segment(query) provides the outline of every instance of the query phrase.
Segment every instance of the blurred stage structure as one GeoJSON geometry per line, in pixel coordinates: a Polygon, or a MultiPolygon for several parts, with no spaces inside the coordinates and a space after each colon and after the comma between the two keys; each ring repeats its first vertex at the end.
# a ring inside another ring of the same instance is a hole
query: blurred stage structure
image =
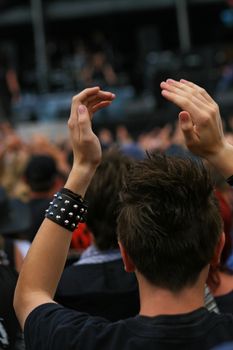
{"type": "Polygon", "coordinates": [[[91,16],[105,15],[122,12],[140,11],[144,9],[149,9],[154,10],[159,8],[176,7],[177,21],[180,46],[181,51],[188,51],[191,47],[190,28],[187,7],[188,3],[191,4],[218,3],[223,1],[215,0],[193,0],[189,1],[185,0],[102,0],[52,1],[44,1],[42,4],[42,0],[30,0],[32,6],[22,5],[16,5],[0,14],[0,27],[6,26],[19,26],[25,24],[31,24],[33,27],[37,67],[37,78],[39,90],[45,91],[48,89],[47,80],[48,67],[46,57],[45,36],[44,21],[53,21],[91,16]]]}
{"type": "MultiPolygon", "coordinates": [[[[169,16],[166,30],[171,31],[171,36],[177,35],[178,47],[172,50],[156,50],[156,43],[153,42],[153,29],[151,33],[149,27],[140,33],[141,37],[141,51],[145,50],[143,60],[139,61],[142,66],[145,83],[143,82],[144,95],[137,97],[137,103],[134,99],[136,93],[130,84],[116,91],[122,102],[119,106],[114,105],[111,112],[112,120],[119,121],[116,116],[119,111],[122,116],[138,114],[139,119],[142,111],[146,114],[151,115],[157,106],[161,108],[158,96],[158,84],[160,80],[169,74],[174,78],[179,77],[183,72],[185,77],[196,80],[211,90],[218,78],[216,66],[224,61],[218,48],[208,48],[202,47],[199,51],[193,49],[192,27],[193,23],[190,8],[194,10],[198,8],[201,13],[202,7],[207,6],[226,4],[225,0],[137,0],[41,0],[0,0],[0,31],[7,31],[9,27],[14,32],[19,28],[30,28],[31,34],[34,41],[35,75],[37,90],[35,94],[25,93],[22,105],[16,106],[15,110],[19,120],[36,119],[52,120],[67,113],[72,92],[66,91],[52,92],[50,88],[50,68],[46,51],[47,35],[47,26],[60,26],[61,33],[68,22],[80,21],[85,25],[84,19],[88,19],[87,31],[91,30],[88,24],[100,17],[131,15],[135,13],[139,16],[144,10],[153,13],[164,10],[164,21],[166,21],[166,11],[171,11],[175,18],[173,24],[169,28],[169,16]],[[175,24],[176,28],[171,27],[175,24]],[[148,45],[146,42],[148,37],[148,45]]],[[[122,36],[121,23],[116,24],[115,32],[122,36]]],[[[102,115],[100,121],[108,120],[102,115]]]]}

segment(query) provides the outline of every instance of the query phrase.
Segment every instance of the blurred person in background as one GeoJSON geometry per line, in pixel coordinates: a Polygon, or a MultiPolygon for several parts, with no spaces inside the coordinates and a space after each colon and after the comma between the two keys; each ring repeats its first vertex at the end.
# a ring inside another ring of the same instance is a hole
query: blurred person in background
{"type": "Polygon", "coordinates": [[[13,198],[9,198],[4,188],[0,187],[0,259],[0,349],[19,350],[25,349],[22,333],[14,312],[13,305],[13,297],[19,271],[20,271],[24,258],[26,255],[31,244],[25,240],[25,234],[30,224],[30,215],[28,206],[18,199],[13,198]]]}
{"type": "Polygon", "coordinates": [[[105,53],[101,51],[97,51],[91,55],[87,63],[83,68],[81,74],[82,78],[84,82],[85,86],[93,86],[97,85],[102,87],[111,86],[115,86],[117,82],[117,77],[112,66],[108,61],[105,53]]]}
{"type": "Polygon", "coordinates": [[[81,84],[82,86],[82,82],[81,78],[82,72],[87,60],[88,55],[86,46],[85,45],[83,41],[79,40],[74,42],[74,50],[72,62],[72,69],[74,76],[75,84],[77,88],[80,88],[81,84]]]}
{"type": "Polygon", "coordinates": [[[125,156],[115,149],[106,152],[87,191],[86,197],[89,204],[89,208],[87,218],[87,226],[93,236],[93,243],[81,254],[80,259],[71,266],[65,269],[60,280],[56,294],[56,300],[61,304],[70,308],[89,313],[92,315],[101,316],[113,321],[137,315],[139,308],[139,299],[137,282],[134,274],[126,274],[119,249],[116,232],[116,222],[118,213],[119,193],[123,185],[125,177],[131,166],[131,161],[125,156]]]}
{"type": "Polygon", "coordinates": [[[105,128],[103,128],[99,131],[98,135],[99,141],[100,139],[101,146],[103,151],[107,150],[113,146],[114,144],[114,139],[112,133],[109,129],[105,128]]]}
{"type": "Polygon", "coordinates": [[[135,159],[139,160],[144,158],[145,154],[138,143],[134,141],[127,128],[123,125],[119,125],[116,129],[116,137],[119,148],[122,152],[124,154],[135,159]]]}
{"type": "Polygon", "coordinates": [[[46,210],[53,195],[54,191],[55,191],[62,186],[62,182],[58,172],[57,166],[54,158],[48,155],[33,155],[29,160],[26,166],[24,173],[24,177],[25,181],[29,188],[29,199],[28,204],[30,209],[31,223],[27,236],[30,242],[32,242],[36,233],[38,230],[44,218],[45,210],[46,210]]]}
{"type": "Polygon", "coordinates": [[[10,198],[4,188],[0,186],[0,209],[1,213],[0,220],[0,234],[2,238],[2,247],[7,255],[10,266],[19,272],[21,268],[24,259],[30,246],[30,242],[26,238],[28,230],[30,226],[30,213],[28,205],[19,199],[15,198],[10,198]]]}
{"type": "MultiPolygon", "coordinates": [[[[14,304],[20,321],[25,333],[25,337],[28,347],[34,350],[67,347],[114,349],[154,348],[169,349],[174,345],[180,349],[209,349],[225,341],[233,341],[233,315],[217,315],[204,309],[204,286],[211,260],[218,261],[224,240],[222,232],[222,223],[208,174],[202,165],[197,166],[190,160],[154,156],[132,167],[122,195],[122,206],[118,220],[118,236],[125,267],[128,272],[136,272],[139,283],[141,306],[139,316],[126,320],[110,323],[106,320],[62,307],[53,302],[54,293],[62,271],[71,239],[67,225],[75,224],[74,221],[63,220],[52,212],[57,204],[61,208],[65,205],[68,195],[70,208],[80,208],[78,213],[85,212],[85,206],[82,199],[101,160],[101,146],[96,136],[92,131],[88,109],[85,105],[90,94],[98,96],[99,89],[87,89],[73,99],[69,124],[74,154],[74,165],[64,189],[55,198],[26,260],[17,285],[14,304]],[[56,229],[56,235],[50,233],[56,229]]],[[[180,102],[179,94],[171,94],[171,100],[182,107],[185,100],[185,108],[180,117],[187,144],[192,151],[207,158],[227,177],[232,174],[232,161],[229,169],[227,154],[233,161],[233,150],[224,142],[217,108],[213,109],[213,101],[204,103],[200,95],[196,94],[199,108],[195,109],[195,100],[191,99],[188,88],[180,84],[189,98],[183,97],[180,102]],[[212,107],[206,119],[207,110],[202,108],[209,103],[212,107]],[[193,121],[193,117],[198,127],[193,129],[193,121]]],[[[163,95],[170,96],[168,86],[163,84],[163,95]]]]}
{"type": "Polygon", "coordinates": [[[20,97],[20,88],[16,73],[10,64],[9,58],[8,58],[6,53],[0,48],[0,120],[5,120],[12,121],[12,117],[11,106],[12,102],[16,102],[20,97]]]}
{"type": "MultiPolygon", "coordinates": [[[[72,165],[69,161],[68,157],[70,148],[69,141],[64,139],[55,141],[44,135],[37,133],[32,136],[29,144],[30,150],[30,155],[43,155],[48,156],[53,158],[56,163],[57,170],[62,178],[66,179],[72,165]]],[[[72,158],[71,161],[72,163],[72,158]]]]}
{"type": "Polygon", "coordinates": [[[215,194],[218,200],[221,214],[223,219],[224,226],[225,240],[225,244],[222,252],[221,257],[219,264],[211,266],[208,278],[208,285],[211,291],[214,296],[220,312],[222,313],[226,313],[228,312],[233,314],[233,270],[228,267],[227,264],[228,259],[232,253],[232,249],[233,245],[231,234],[232,226],[232,218],[233,190],[226,182],[223,176],[222,176],[214,169],[211,168],[215,184],[215,194]]]}
{"type": "Polygon", "coordinates": [[[7,191],[11,196],[20,198],[25,199],[27,192],[26,186],[22,185],[21,178],[27,161],[29,156],[29,150],[27,146],[16,132],[9,123],[2,123],[0,126],[0,135],[1,139],[0,152],[0,183],[7,191]]]}
{"type": "Polygon", "coordinates": [[[0,235],[0,349],[17,350],[21,350],[25,349],[22,333],[17,319],[13,307],[13,300],[14,292],[18,276],[15,270],[11,267],[7,256],[3,248],[2,238],[0,235]]]}

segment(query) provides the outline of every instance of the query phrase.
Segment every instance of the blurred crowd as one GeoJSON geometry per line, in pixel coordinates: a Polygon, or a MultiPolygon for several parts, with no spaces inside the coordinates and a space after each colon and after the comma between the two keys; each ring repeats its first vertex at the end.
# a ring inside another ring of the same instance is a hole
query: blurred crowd
{"type": "MultiPolygon", "coordinates": [[[[94,31],[68,41],[61,36],[58,40],[48,39],[46,44],[47,78],[45,91],[39,91],[36,70],[32,63],[30,53],[26,52],[23,69],[19,71],[5,49],[0,44],[0,349],[25,350],[24,336],[17,321],[13,307],[13,297],[18,277],[27,254],[56,192],[64,186],[72,168],[73,162],[72,146],[69,137],[59,136],[51,138],[35,130],[31,136],[24,137],[16,128],[22,120],[57,120],[67,114],[70,107],[71,93],[93,86],[99,86],[116,94],[116,99],[111,106],[96,113],[93,125],[103,150],[103,158],[86,193],[89,209],[86,222],[81,224],[74,230],[66,264],[55,295],[55,301],[66,307],[113,321],[117,321],[138,315],[140,307],[138,285],[134,274],[127,274],[122,261],[116,234],[119,205],[119,195],[132,164],[145,159],[148,153],[165,154],[172,157],[188,158],[199,164],[201,159],[189,152],[177,119],[177,109],[161,97],[160,82],[170,76],[178,80],[182,76],[207,88],[222,108],[225,140],[233,146],[233,46],[199,48],[182,53],[160,48],[154,30],[151,36],[154,41],[152,47],[145,42],[146,35],[132,45],[139,50],[132,55],[130,47],[124,50],[114,47],[102,32],[94,31]]],[[[204,161],[214,180],[215,187],[214,191],[224,225],[225,243],[219,264],[211,266],[205,288],[205,308],[212,312],[233,314],[233,189],[217,171],[204,161]]],[[[7,9],[9,5],[6,0],[0,0],[0,9],[7,9]]],[[[13,0],[18,5],[21,1],[13,0]]]]}
{"type": "MultiPolygon", "coordinates": [[[[44,135],[35,133],[30,137],[26,139],[20,136],[16,129],[11,126],[7,121],[0,124],[0,136],[1,140],[0,151],[0,183],[2,191],[2,196],[11,199],[16,199],[25,204],[29,204],[31,212],[31,226],[22,232],[21,238],[30,242],[32,241],[37,231],[44,216],[44,211],[47,207],[53,193],[63,186],[72,167],[72,150],[70,142],[68,138],[51,139],[44,135]]],[[[146,152],[161,152],[171,156],[188,157],[195,158],[187,149],[178,122],[165,124],[163,127],[155,127],[148,131],[142,132],[136,135],[130,133],[125,125],[118,125],[114,130],[106,128],[101,128],[97,132],[102,148],[104,152],[114,149],[135,160],[141,160],[145,158],[146,152]]],[[[222,200],[226,201],[226,205],[230,214],[233,207],[232,189],[222,186],[223,180],[216,175],[219,191],[224,193],[222,200]]],[[[91,241],[91,236],[84,237],[84,241],[74,238],[73,245],[79,254],[91,241]]],[[[225,138],[233,145],[233,120],[229,118],[225,138]]],[[[8,238],[19,238],[14,230],[11,232],[7,232],[8,238]]],[[[229,215],[228,222],[228,231],[231,232],[231,215],[229,215]]],[[[22,259],[25,255],[25,251],[22,247],[22,259]]],[[[20,264],[15,266],[18,271],[20,270],[20,264]]],[[[19,259],[20,263],[23,261],[19,259]]]]}
{"type": "MultiPolygon", "coordinates": [[[[146,152],[161,152],[171,156],[190,157],[198,161],[187,149],[178,122],[139,133],[136,137],[132,135],[125,125],[119,125],[113,130],[106,128],[98,129],[98,135],[102,148],[107,158],[103,162],[103,170],[100,166],[100,174],[96,185],[90,188],[90,216],[87,224],[80,224],[74,232],[69,254],[66,265],[66,271],[58,287],[57,300],[64,305],[95,314],[100,314],[112,320],[135,315],[138,311],[138,293],[135,281],[125,281],[126,294],[121,300],[122,309],[105,307],[112,304],[112,297],[107,294],[106,286],[93,286],[86,283],[87,289],[82,292],[76,290],[75,279],[82,278],[74,271],[74,266],[79,266],[95,259],[105,262],[121,258],[116,245],[112,240],[115,235],[115,216],[112,218],[115,209],[111,207],[111,202],[115,204],[117,196],[122,184],[123,178],[117,179],[115,174],[122,175],[121,167],[127,162],[125,158],[134,161],[144,159],[146,152]],[[96,287],[99,295],[98,304],[94,303],[96,295],[84,298],[90,287],[94,292],[96,287]],[[109,218],[110,235],[107,235],[108,220],[109,218]],[[99,308],[92,309],[91,305],[99,304],[99,308]],[[104,206],[110,208],[105,214],[104,206]],[[108,189],[112,181],[113,189],[108,189]],[[109,164],[114,168],[108,170],[109,164]],[[102,290],[103,296],[98,289],[102,290]],[[99,205],[102,201],[103,207],[99,205]],[[90,303],[92,297],[94,301],[90,303]]],[[[0,127],[0,202],[1,214],[0,219],[1,255],[0,264],[4,271],[0,274],[1,284],[4,288],[6,296],[0,297],[1,301],[6,300],[0,307],[0,312],[3,316],[11,344],[16,348],[23,349],[23,340],[12,307],[12,300],[14,287],[24,259],[40,225],[54,193],[63,186],[72,166],[72,149],[69,139],[51,140],[44,135],[36,134],[25,141],[8,122],[1,122],[0,127]]],[[[213,296],[217,290],[216,310],[233,312],[232,308],[219,295],[220,274],[231,274],[233,270],[232,239],[232,226],[233,192],[221,176],[212,170],[216,185],[216,195],[219,201],[226,234],[226,244],[222,258],[221,265],[210,273],[208,284],[213,296]]],[[[233,132],[231,119],[229,119],[225,135],[228,141],[233,144],[233,132]]],[[[102,272],[94,271],[94,275],[98,276],[102,272]]],[[[118,266],[114,273],[119,275],[118,266]]]]}
{"type": "MultiPolygon", "coordinates": [[[[185,146],[184,138],[177,121],[170,122],[174,110],[164,109],[158,96],[157,101],[158,110],[153,114],[157,123],[145,125],[136,133],[133,124],[128,129],[125,124],[107,125],[96,130],[105,156],[87,194],[89,202],[89,215],[86,223],[82,223],[74,231],[65,270],[57,290],[56,300],[63,305],[104,317],[113,321],[136,315],[139,310],[139,300],[136,279],[131,276],[127,278],[122,264],[116,238],[116,229],[117,199],[130,163],[144,159],[147,152],[165,153],[170,156],[188,157],[198,162],[198,158],[192,155],[185,146]],[[94,264],[90,271],[84,267],[90,264],[94,264]],[[103,272],[101,264],[109,264],[103,272]],[[85,281],[80,289],[78,280],[85,281]],[[106,277],[101,281],[97,280],[102,274],[106,277]],[[113,305],[114,298],[120,301],[113,305]]],[[[36,234],[44,218],[45,212],[54,194],[64,185],[72,167],[73,161],[72,149],[69,138],[51,139],[42,134],[36,133],[25,140],[9,122],[11,99],[16,101],[21,99],[21,90],[16,73],[10,66],[2,64],[2,71],[0,65],[0,82],[4,88],[0,93],[0,121],[0,167],[0,285],[5,287],[0,290],[0,339],[7,349],[24,350],[23,337],[14,313],[12,303],[15,285],[25,257],[36,234]]],[[[90,48],[80,41],[76,43],[72,57],[59,57],[55,45],[48,45],[50,56],[57,69],[50,81],[52,88],[67,88],[80,90],[88,86],[96,85],[113,89],[129,83],[129,77],[124,71],[123,65],[116,66],[116,59],[110,46],[101,37],[95,36],[95,44],[90,48]],[[72,81],[65,80],[63,72],[71,72],[72,81]]],[[[210,168],[215,182],[215,191],[224,223],[226,241],[220,264],[210,271],[206,289],[206,307],[217,312],[233,312],[232,295],[226,297],[226,292],[221,281],[233,275],[233,232],[232,228],[233,210],[233,190],[215,170],[210,168]]],[[[225,68],[215,93],[221,93],[232,88],[232,66],[225,68]]],[[[225,120],[225,138],[233,146],[233,116],[225,120]]],[[[153,71],[156,77],[153,84],[160,78],[161,71],[153,71]]],[[[150,70],[148,70],[148,87],[153,91],[149,81],[150,70]]],[[[141,115],[141,125],[145,116],[141,115]]]]}

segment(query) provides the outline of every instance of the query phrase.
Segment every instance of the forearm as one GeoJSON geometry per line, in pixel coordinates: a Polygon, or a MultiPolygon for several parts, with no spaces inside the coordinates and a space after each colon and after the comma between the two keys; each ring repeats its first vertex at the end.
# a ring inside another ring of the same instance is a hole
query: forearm
{"type": "Polygon", "coordinates": [[[64,187],[84,197],[87,189],[90,183],[92,178],[94,175],[96,170],[96,166],[92,166],[80,165],[76,166],[74,165],[70,173],[66,183],[64,187]]]}
{"type": "MultiPolygon", "coordinates": [[[[26,258],[21,271],[16,289],[14,302],[16,311],[21,324],[23,327],[27,315],[37,306],[43,303],[51,302],[53,298],[62,272],[65,264],[72,236],[71,232],[59,225],[48,219],[45,219],[42,224],[34,240],[30,250],[26,258]]],[[[72,170],[65,187],[80,195],[84,196],[88,186],[94,173],[94,169],[80,167],[80,171],[72,170]]]]}
{"type": "MultiPolygon", "coordinates": [[[[70,244],[71,238],[71,232],[66,229],[68,228],[72,231],[85,214],[86,207],[81,198],[64,189],[58,196],[55,196],[47,214],[48,218],[44,220],[39,230],[23,265],[17,285],[15,294],[14,305],[17,315],[22,327],[29,313],[36,307],[47,302],[52,302],[56,288],[63,270],[70,244]]],[[[96,168],[100,163],[102,154],[100,142],[97,137],[93,132],[91,122],[92,113],[109,105],[116,96],[109,92],[101,91],[98,86],[84,90],[73,98],[68,123],[74,158],[74,164],[66,184],[65,188],[83,197],[95,172],[96,168]]]]}

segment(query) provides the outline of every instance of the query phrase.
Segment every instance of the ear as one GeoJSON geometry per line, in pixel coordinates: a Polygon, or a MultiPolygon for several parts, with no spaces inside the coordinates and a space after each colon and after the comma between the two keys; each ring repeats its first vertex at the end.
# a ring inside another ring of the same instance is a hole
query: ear
{"type": "Polygon", "coordinates": [[[219,265],[222,252],[223,249],[225,244],[225,233],[223,232],[220,237],[216,247],[215,250],[214,255],[210,263],[210,265],[214,266],[218,266],[219,265]]]}
{"type": "Polygon", "coordinates": [[[135,270],[135,266],[125,249],[123,245],[122,246],[121,242],[118,242],[121,253],[125,268],[126,272],[134,272],[135,270]]]}

